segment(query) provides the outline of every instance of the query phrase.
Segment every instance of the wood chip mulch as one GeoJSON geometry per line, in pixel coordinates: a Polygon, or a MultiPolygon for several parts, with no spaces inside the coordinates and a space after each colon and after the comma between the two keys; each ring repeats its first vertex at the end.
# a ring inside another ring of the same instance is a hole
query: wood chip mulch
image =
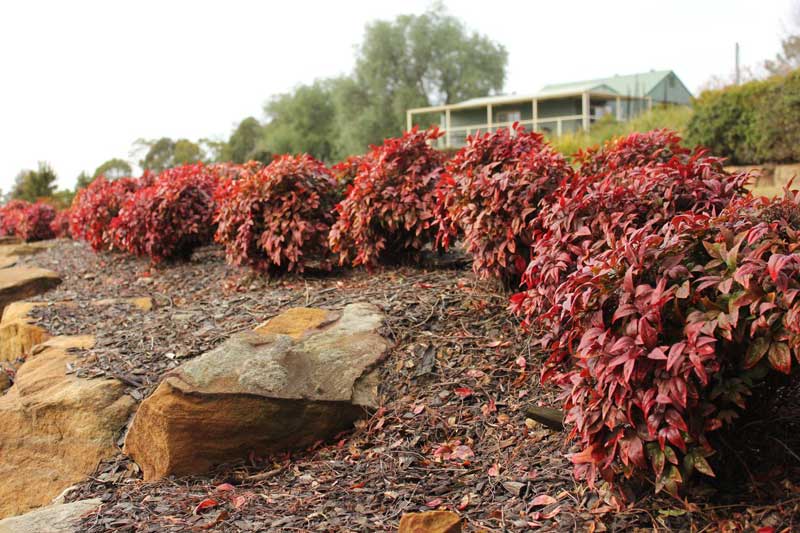
{"type": "Polygon", "coordinates": [[[36,317],[52,334],[96,334],[97,345],[84,353],[77,372],[85,377],[114,376],[128,385],[128,392],[139,401],[152,391],[165,371],[215,346],[235,332],[250,328],[293,306],[315,306],[334,309],[355,301],[369,301],[381,307],[387,315],[385,334],[397,343],[382,365],[382,409],[338,440],[289,456],[260,457],[254,453],[242,463],[223,466],[205,476],[175,478],[144,484],[137,467],[120,453],[67,495],[70,501],[99,496],[104,503],[98,512],[83,519],[82,532],[218,531],[223,532],[287,531],[395,531],[402,513],[443,508],[458,511],[465,519],[465,531],[614,531],[640,528],[647,531],[791,531],[800,521],[800,423],[781,421],[775,439],[791,452],[744,457],[738,484],[697,483],[687,502],[652,493],[652,485],[631,488],[631,506],[623,512],[613,512],[602,489],[595,492],[573,479],[563,434],[551,431],[524,417],[526,405],[557,405],[556,391],[542,387],[537,380],[541,356],[506,310],[507,293],[493,283],[478,281],[467,268],[397,267],[370,273],[360,270],[267,279],[225,264],[221,250],[212,246],[198,251],[190,262],[152,268],[146,261],[115,254],[95,254],[83,244],[64,241],[47,251],[22,261],[62,272],[64,283],[40,298],[49,302],[73,302],[37,308],[36,317]],[[99,307],[91,303],[99,299],[151,296],[155,309],[146,313],[124,303],[99,307]]]}

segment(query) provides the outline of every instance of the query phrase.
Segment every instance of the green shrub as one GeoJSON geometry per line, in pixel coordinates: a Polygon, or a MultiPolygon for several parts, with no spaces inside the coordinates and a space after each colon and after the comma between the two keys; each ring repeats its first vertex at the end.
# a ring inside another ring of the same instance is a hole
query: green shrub
{"type": "Polygon", "coordinates": [[[731,164],[779,163],[800,161],[800,70],[784,76],[775,76],[766,80],[754,81],[717,90],[703,92],[695,101],[695,110],[687,129],[687,137],[690,143],[706,146],[716,155],[726,157],[731,164]]]}

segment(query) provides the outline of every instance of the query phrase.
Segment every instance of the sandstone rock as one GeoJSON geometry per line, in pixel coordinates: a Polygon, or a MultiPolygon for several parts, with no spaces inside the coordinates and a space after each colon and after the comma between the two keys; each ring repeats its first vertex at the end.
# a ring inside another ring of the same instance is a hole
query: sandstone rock
{"type": "Polygon", "coordinates": [[[412,513],[407,513],[402,516],[399,527],[398,533],[462,533],[461,520],[458,514],[450,511],[428,511],[430,512],[412,513]]]}
{"type": "Polygon", "coordinates": [[[378,332],[384,317],[377,308],[369,304],[352,304],[337,312],[314,309],[292,309],[249,332],[237,334],[214,350],[186,363],[166,376],[154,393],[141,404],[126,438],[125,450],[142,468],[146,481],[172,474],[200,473],[217,464],[245,458],[251,450],[261,454],[303,448],[346,429],[377,406],[377,372],[374,368],[390,346],[378,332]]]}
{"type": "Polygon", "coordinates": [[[12,386],[11,379],[5,368],[0,364],[0,395],[12,386]]]}
{"type": "Polygon", "coordinates": [[[132,297],[130,298],[108,298],[95,301],[93,304],[98,306],[113,305],[121,303],[125,303],[135,307],[142,311],[147,312],[151,311],[153,307],[153,300],[149,297],[132,297]]]}
{"type": "Polygon", "coordinates": [[[99,462],[115,454],[115,441],[134,407],[134,399],[124,394],[123,384],[113,379],[83,379],[67,373],[68,365],[75,364],[76,356],[68,351],[73,348],[90,348],[95,341],[91,336],[55,337],[39,345],[34,356],[30,357],[17,371],[15,383],[0,399],[0,518],[20,513],[47,504],[65,488],[83,479],[93,472],[99,462]]]}
{"type": "Polygon", "coordinates": [[[0,243],[0,257],[17,256],[23,256],[34,255],[53,247],[57,241],[53,240],[48,240],[44,241],[40,241],[27,243],[21,241],[14,243],[0,243]]]}
{"type": "Polygon", "coordinates": [[[20,244],[23,242],[21,238],[13,235],[4,235],[0,237],[0,245],[20,244]]]}
{"type": "Polygon", "coordinates": [[[18,261],[20,257],[13,255],[7,256],[0,257],[0,269],[7,268],[14,266],[18,261]]]}
{"type": "Polygon", "coordinates": [[[32,310],[38,306],[47,305],[43,302],[36,302],[18,301],[10,304],[4,309],[0,321],[0,361],[14,361],[29,353],[34,346],[47,340],[50,336],[41,326],[37,325],[29,315],[32,310]]]}
{"type": "MultiPolygon", "coordinates": [[[[34,319],[30,315],[34,308],[47,305],[74,306],[75,302],[65,301],[52,304],[45,302],[18,301],[10,304],[3,310],[0,322],[0,361],[14,361],[21,358],[30,353],[34,346],[50,338],[50,334],[43,328],[35,323],[34,319]]],[[[106,299],[94,301],[90,304],[97,306],[104,306],[125,303],[133,306],[145,312],[149,312],[153,306],[152,299],[148,297],[134,297],[132,298],[106,299]]]]}
{"type": "Polygon", "coordinates": [[[23,515],[7,518],[0,521],[0,533],[79,533],[78,522],[82,516],[97,509],[102,503],[100,499],[90,499],[70,503],[53,505],[32,511],[23,515]]]}
{"type": "Polygon", "coordinates": [[[0,270],[0,312],[10,303],[43,293],[61,283],[61,279],[58,274],[52,271],[34,267],[11,267],[0,270]]]}

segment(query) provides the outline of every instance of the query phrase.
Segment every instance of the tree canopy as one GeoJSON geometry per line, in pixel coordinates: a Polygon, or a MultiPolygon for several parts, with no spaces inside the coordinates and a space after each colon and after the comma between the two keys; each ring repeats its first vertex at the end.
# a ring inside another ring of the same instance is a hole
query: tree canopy
{"type": "Polygon", "coordinates": [[[139,165],[144,169],[159,172],[171,167],[187,163],[191,163],[204,160],[205,155],[199,144],[186,139],[179,139],[176,141],[168,137],[163,137],[156,140],[140,139],[135,142],[137,146],[146,150],[144,157],[140,160],[139,165]]]}
{"type": "Polygon", "coordinates": [[[254,158],[257,146],[263,134],[263,127],[255,117],[247,117],[239,123],[229,138],[227,143],[223,143],[219,157],[222,161],[231,161],[237,163],[243,163],[254,158]]]}
{"type": "Polygon", "coordinates": [[[448,103],[499,92],[503,88],[508,54],[503,46],[478,33],[469,31],[460,20],[447,14],[441,5],[436,5],[422,15],[402,15],[391,21],[377,21],[367,25],[363,42],[357,52],[355,69],[351,76],[317,81],[271,99],[264,108],[269,121],[263,131],[263,146],[273,152],[307,152],[319,159],[328,161],[364,151],[372,144],[379,144],[384,138],[399,135],[405,127],[405,113],[408,108],[448,103]]]}
{"type": "Polygon", "coordinates": [[[126,176],[130,176],[132,172],[132,167],[127,161],[117,158],[113,158],[106,161],[96,168],[93,175],[93,179],[103,174],[108,179],[117,179],[126,176]]]}
{"type": "Polygon", "coordinates": [[[16,176],[14,185],[11,194],[11,199],[18,199],[33,202],[40,198],[52,196],[56,189],[57,176],[55,172],[49,164],[45,162],[39,162],[37,170],[23,170],[16,176]]]}

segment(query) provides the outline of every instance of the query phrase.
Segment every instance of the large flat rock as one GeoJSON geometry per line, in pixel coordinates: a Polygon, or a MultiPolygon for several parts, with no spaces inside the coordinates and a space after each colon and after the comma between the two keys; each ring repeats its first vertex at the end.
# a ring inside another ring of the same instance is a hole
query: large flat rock
{"type": "Polygon", "coordinates": [[[0,269],[0,313],[10,303],[44,293],[61,283],[61,278],[56,272],[36,267],[12,267],[0,269]]]}
{"type": "Polygon", "coordinates": [[[116,449],[115,442],[134,407],[135,401],[125,394],[123,383],[113,379],[83,379],[67,373],[78,357],[69,350],[92,347],[94,340],[91,336],[53,337],[38,346],[17,372],[15,383],[0,399],[0,518],[19,514],[47,504],[66,488],[84,479],[93,472],[101,460],[112,456],[116,449]]]}
{"type": "Polygon", "coordinates": [[[252,331],[235,335],[217,348],[183,365],[166,376],[154,393],[141,404],[126,438],[125,450],[142,468],[146,481],[173,474],[180,475],[204,472],[214,465],[245,458],[251,450],[259,454],[304,448],[352,427],[354,421],[365,416],[377,406],[377,364],[391,345],[378,333],[385,317],[374,305],[350,304],[341,311],[300,308],[289,310],[252,331]]]}
{"type": "Polygon", "coordinates": [[[78,526],[81,517],[97,509],[102,503],[100,499],[90,499],[68,503],[52,505],[18,516],[6,518],[0,521],[0,533],[78,533],[82,530],[78,526]]]}

